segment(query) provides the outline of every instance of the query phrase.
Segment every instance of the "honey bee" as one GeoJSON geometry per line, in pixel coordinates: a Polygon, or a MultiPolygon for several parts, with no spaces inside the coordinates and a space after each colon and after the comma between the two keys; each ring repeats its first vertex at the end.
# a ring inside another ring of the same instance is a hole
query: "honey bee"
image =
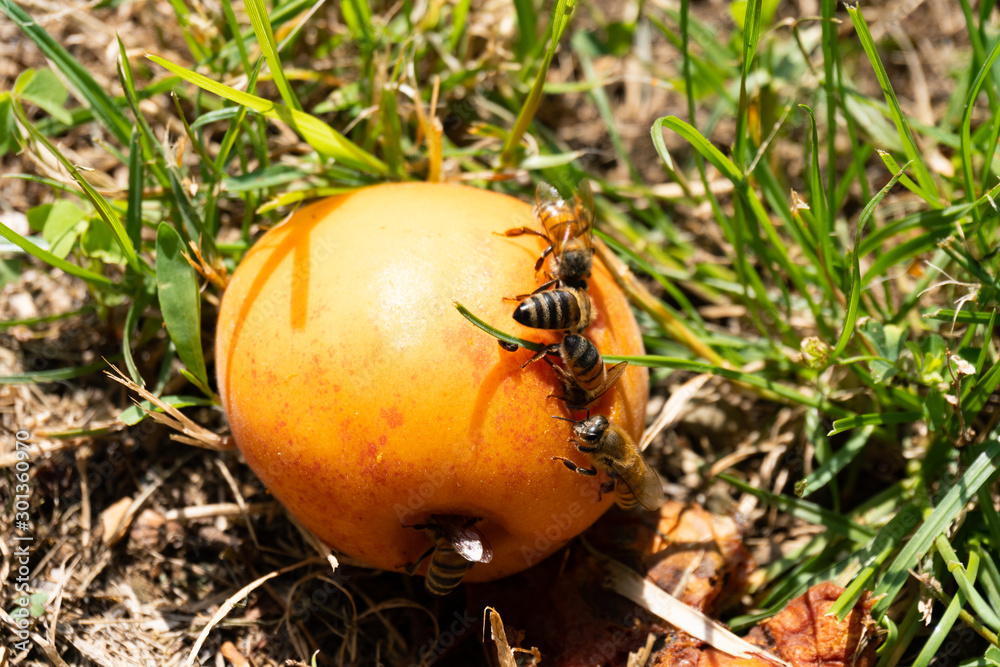
{"type": "Polygon", "coordinates": [[[564,396],[556,396],[572,408],[582,408],[598,399],[616,383],[626,369],[628,362],[623,361],[607,369],[602,357],[596,346],[586,338],[577,334],[567,334],[559,344],[551,344],[536,354],[524,364],[522,368],[539,359],[544,359],[560,377],[564,388],[564,396]],[[555,365],[545,355],[559,356],[563,363],[562,367],[555,365]]]}
{"type": "Polygon", "coordinates": [[[448,594],[459,585],[467,572],[477,563],[489,563],[492,559],[492,550],[485,536],[473,525],[481,519],[452,515],[431,515],[431,523],[406,526],[415,529],[433,531],[436,543],[413,564],[407,568],[411,574],[421,562],[430,555],[431,559],[425,579],[425,587],[428,592],[441,596],[448,594]]]}
{"type": "Polygon", "coordinates": [[[572,333],[579,333],[591,323],[593,306],[589,295],[584,288],[567,286],[562,288],[548,291],[540,291],[530,295],[523,295],[517,299],[523,299],[513,313],[513,319],[524,326],[541,329],[568,331],[572,333]]]}
{"type": "Polygon", "coordinates": [[[611,477],[618,506],[626,510],[639,505],[648,510],[655,510],[665,501],[660,479],[644,460],[639,449],[624,430],[601,415],[579,421],[556,417],[574,423],[573,432],[576,438],[571,438],[578,450],[589,455],[592,463],[592,468],[581,468],[565,457],[553,457],[553,460],[561,460],[567,468],[579,474],[596,476],[598,467],[611,477]]]}
{"type": "Polygon", "coordinates": [[[505,232],[505,236],[512,237],[528,234],[538,236],[550,243],[535,263],[535,272],[540,269],[548,255],[553,254],[552,271],[552,280],[540,289],[544,289],[556,283],[565,286],[585,286],[585,281],[591,274],[594,251],[592,237],[594,214],[594,201],[593,192],[588,180],[584,179],[577,185],[572,206],[563,199],[552,185],[545,182],[540,183],[536,190],[535,218],[543,231],[525,227],[510,229],[505,232]]]}

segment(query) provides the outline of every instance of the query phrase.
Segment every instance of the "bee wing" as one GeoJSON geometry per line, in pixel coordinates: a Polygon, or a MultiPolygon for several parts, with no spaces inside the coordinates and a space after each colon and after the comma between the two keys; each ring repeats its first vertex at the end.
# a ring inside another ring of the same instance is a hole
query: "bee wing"
{"type": "Polygon", "coordinates": [[[597,400],[614,386],[626,369],[628,365],[628,361],[622,361],[617,364],[606,371],[605,382],[593,393],[589,395],[589,398],[584,405],[588,405],[597,400]]]}
{"type": "Polygon", "coordinates": [[[536,205],[536,209],[539,209],[546,205],[552,205],[561,206],[563,201],[557,189],[548,182],[543,181],[538,184],[535,197],[536,205]]]}
{"type": "Polygon", "coordinates": [[[492,559],[492,550],[484,534],[472,525],[461,529],[453,536],[449,536],[449,540],[457,553],[470,562],[489,563],[492,559]]]}
{"type": "Polygon", "coordinates": [[[657,510],[665,500],[661,482],[655,471],[646,462],[638,451],[636,451],[637,460],[633,469],[629,471],[614,470],[617,478],[616,482],[624,483],[629,489],[643,508],[649,510],[657,510]]]}
{"type": "Polygon", "coordinates": [[[593,190],[588,179],[586,178],[580,181],[574,194],[576,213],[580,221],[584,223],[584,231],[579,235],[588,237],[593,225],[595,214],[595,206],[593,190]]]}

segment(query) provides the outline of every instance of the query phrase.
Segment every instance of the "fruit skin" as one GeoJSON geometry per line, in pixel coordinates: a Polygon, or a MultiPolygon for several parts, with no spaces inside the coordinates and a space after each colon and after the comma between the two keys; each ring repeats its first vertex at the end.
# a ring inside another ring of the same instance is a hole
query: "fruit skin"
{"type": "MultiPolygon", "coordinates": [[[[455,300],[499,329],[539,343],[556,342],[559,334],[524,328],[510,318],[516,304],[502,298],[531,291],[546,278],[532,268],[545,243],[536,237],[506,238],[493,233],[533,223],[532,206],[508,196],[457,185],[412,183],[375,186],[308,205],[265,234],[250,250],[233,275],[220,307],[216,346],[217,382],[232,433],[250,467],[295,517],[336,550],[376,567],[401,571],[433,544],[428,533],[404,527],[427,522],[433,513],[477,516],[495,554],[491,563],[475,565],[465,580],[484,581],[512,574],[540,561],[594,522],[614,501],[612,492],[597,498],[603,477],[575,475],[552,457],[565,455],[583,466],[591,464],[569,441],[571,425],[551,415],[583,419],[547,395],[562,392],[556,374],[543,362],[521,369],[531,351],[508,352],[456,312],[455,300]]],[[[641,335],[626,300],[598,260],[588,287],[597,313],[586,333],[603,354],[642,355],[641,335]]],[[[642,431],[648,390],[647,369],[630,366],[617,386],[590,407],[622,425],[638,443],[642,431]]]]}

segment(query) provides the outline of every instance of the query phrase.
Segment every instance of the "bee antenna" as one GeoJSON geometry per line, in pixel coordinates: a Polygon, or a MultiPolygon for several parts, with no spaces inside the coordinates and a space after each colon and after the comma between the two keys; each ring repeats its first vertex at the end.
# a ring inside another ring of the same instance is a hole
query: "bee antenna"
{"type": "Polygon", "coordinates": [[[570,422],[573,423],[582,423],[576,420],[565,418],[558,416],[552,416],[552,418],[570,422]]]}

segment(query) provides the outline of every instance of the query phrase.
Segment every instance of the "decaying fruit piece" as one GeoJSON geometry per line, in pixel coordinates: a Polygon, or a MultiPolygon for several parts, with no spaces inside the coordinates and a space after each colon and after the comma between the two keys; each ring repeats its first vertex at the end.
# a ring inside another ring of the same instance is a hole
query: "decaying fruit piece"
{"type": "MultiPolygon", "coordinates": [[[[567,456],[584,466],[590,463],[569,443],[570,425],[551,416],[583,418],[549,395],[562,391],[556,372],[543,363],[520,369],[532,352],[508,352],[457,313],[455,300],[497,328],[547,345],[558,341],[559,334],[524,328],[510,318],[515,305],[502,297],[530,292],[546,278],[532,267],[546,242],[530,235],[512,239],[498,235],[513,227],[535,226],[531,205],[507,196],[460,186],[415,183],[376,186],[306,206],[263,236],[240,263],[226,291],[219,315],[216,355],[219,389],[234,437],[250,466],[291,513],[335,549],[379,568],[402,570],[432,546],[428,534],[404,526],[428,523],[432,515],[475,516],[495,555],[490,563],[476,563],[466,578],[471,581],[498,578],[535,564],[591,524],[613,501],[613,494],[598,495],[604,475],[594,479],[572,474],[552,456],[567,456]]],[[[641,337],[626,300],[597,261],[587,287],[596,311],[586,334],[605,356],[642,354],[641,337]]],[[[642,430],[648,383],[646,369],[630,366],[615,387],[590,406],[593,414],[605,414],[637,440],[642,430]]]]}

